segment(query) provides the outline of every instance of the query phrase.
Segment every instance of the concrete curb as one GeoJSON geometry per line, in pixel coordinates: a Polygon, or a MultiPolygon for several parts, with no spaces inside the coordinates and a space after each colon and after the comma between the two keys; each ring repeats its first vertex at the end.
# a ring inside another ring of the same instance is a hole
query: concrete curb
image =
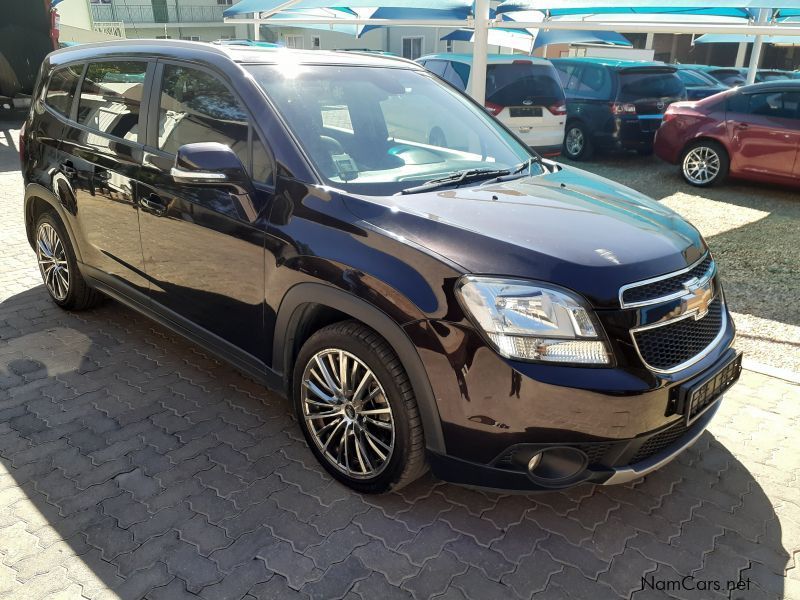
{"type": "Polygon", "coordinates": [[[790,370],[774,367],[745,358],[743,360],[743,368],[747,370],[783,380],[795,384],[800,385],[800,374],[790,370]]]}

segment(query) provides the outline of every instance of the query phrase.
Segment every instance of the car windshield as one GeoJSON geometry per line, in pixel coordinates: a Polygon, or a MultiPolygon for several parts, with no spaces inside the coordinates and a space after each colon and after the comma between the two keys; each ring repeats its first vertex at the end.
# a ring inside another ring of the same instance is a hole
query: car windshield
{"type": "MultiPolygon", "coordinates": [[[[390,195],[457,172],[477,169],[510,170],[535,155],[483,110],[455,90],[422,71],[407,69],[333,65],[303,65],[289,62],[275,65],[247,65],[248,70],[276,107],[322,178],[330,186],[365,195],[390,195]]],[[[544,172],[539,164],[533,161],[529,169],[532,174],[544,172]]]]}
{"type": "Polygon", "coordinates": [[[554,67],[550,65],[542,65],[534,64],[529,61],[522,60],[507,64],[492,64],[487,67],[486,101],[499,106],[537,105],[542,106],[549,106],[555,104],[562,104],[565,100],[565,95],[554,67]]]}
{"type": "Polygon", "coordinates": [[[654,70],[634,70],[628,71],[624,70],[620,72],[620,84],[619,101],[633,101],[645,98],[676,97],[684,94],[684,85],[674,71],[654,70]]]}
{"type": "Polygon", "coordinates": [[[720,84],[708,76],[698,71],[692,70],[679,70],[677,73],[679,77],[687,87],[699,87],[716,86],[720,84]]]}

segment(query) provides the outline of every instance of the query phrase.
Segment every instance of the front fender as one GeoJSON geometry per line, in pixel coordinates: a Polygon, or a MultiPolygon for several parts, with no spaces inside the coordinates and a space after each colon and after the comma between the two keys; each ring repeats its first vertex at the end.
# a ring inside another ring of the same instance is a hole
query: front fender
{"type": "Polygon", "coordinates": [[[442,453],[445,449],[439,412],[427,373],[417,350],[402,327],[385,313],[366,301],[341,289],[323,283],[303,282],[295,285],[285,295],[278,310],[273,343],[273,370],[283,372],[286,384],[292,369],[291,353],[304,307],[310,304],[320,304],[346,314],[372,328],[391,345],[404,367],[414,390],[425,434],[426,446],[429,450],[442,453]]]}

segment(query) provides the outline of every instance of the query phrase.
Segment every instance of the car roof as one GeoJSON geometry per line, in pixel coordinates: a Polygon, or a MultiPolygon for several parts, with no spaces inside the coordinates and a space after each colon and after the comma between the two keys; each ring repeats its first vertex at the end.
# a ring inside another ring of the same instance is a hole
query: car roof
{"type": "MultiPolygon", "coordinates": [[[[540,58],[522,54],[491,54],[487,55],[487,64],[509,64],[518,61],[528,62],[534,64],[549,65],[550,61],[540,58]]],[[[417,61],[424,60],[444,60],[472,64],[473,58],[472,54],[462,53],[437,53],[423,56],[417,59],[417,61]]]]}
{"type": "Polygon", "coordinates": [[[757,83],[736,88],[737,92],[742,93],[753,93],[769,91],[781,91],[800,92],[800,80],[788,79],[780,80],[757,83]]]}
{"type": "Polygon", "coordinates": [[[289,59],[300,64],[368,66],[393,68],[422,69],[420,65],[403,58],[364,52],[340,51],[304,50],[289,49],[281,47],[269,48],[254,46],[230,45],[174,40],[149,40],[141,39],[94,43],[61,49],[50,54],[51,62],[57,64],[80,60],[88,60],[112,57],[116,55],[125,56],[139,55],[150,58],[177,58],[210,62],[219,64],[229,62],[256,64],[274,64],[283,62],[289,59]]]}
{"type": "Polygon", "coordinates": [[[605,66],[611,68],[620,70],[632,68],[666,68],[675,70],[675,65],[654,61],[619,59],[596,57],[568,57],[564,58],[553,59],[553,62],[573,62],[595,64],[605,66]]]}

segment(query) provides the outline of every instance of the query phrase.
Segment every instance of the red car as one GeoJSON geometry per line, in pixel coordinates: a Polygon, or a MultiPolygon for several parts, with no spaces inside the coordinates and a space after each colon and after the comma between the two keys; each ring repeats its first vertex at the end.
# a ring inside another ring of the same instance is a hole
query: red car
{"type": "Polygon", "coordinates": [[[694,102],[679,102],[669,105],[655,139],[655,153],[666,162],[680,165],[682,174],[688,183],[697,186],[709,186],[719,182],[729,176],[785,185],[800,186],[800,81],[785,80],[740,87],[694,102]]]}

